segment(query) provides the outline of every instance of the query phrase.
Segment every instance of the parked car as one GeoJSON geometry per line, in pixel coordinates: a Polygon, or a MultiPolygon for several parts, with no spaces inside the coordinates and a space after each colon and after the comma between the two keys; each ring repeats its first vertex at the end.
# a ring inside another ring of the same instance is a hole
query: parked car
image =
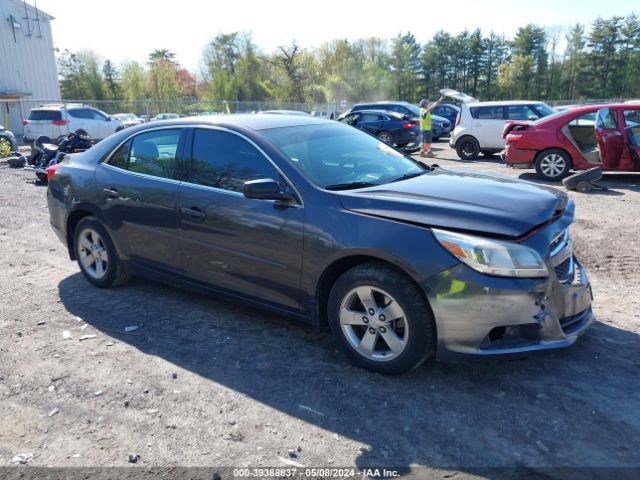
{"type": "Polygon", "coordinates": [[[84,130],[95,140],[101,140],[124,128],[123,122],[113,118],[101,111],[89,106],[81,104],[55,104],[53,105],[45,105],[31,109],[28,119],[23,121],[24,129],[24,142],[28,143],[43,135],[53,139],[67,135],[78,130],[84,130]]]}
{"type": "MultiPolygon", "coordinates": [[[[416,105],[407,102],[399,101],[380,101],[382,102],[364,103],[356,104],[344,114],[356,111],[369,110],[386,110],[402,114],[414,119],[419,123],[420,108],[416,105]]],[[[432,123],[433,141],[450,133],[452,124],[445,118],[432,113],[432,123]]]]}
{"type": "Polygon", "coordinates": [[[135,114],[131,113],[118,113],[111,116],[113,117],[121,121],[122,121],[124,127],[126,128],[138,125],[145,122],[140,118],[138,118],[135,114]]]}
{"type": "Polygon", "coordinates": [[[385,143],[392,145],[396,145],[400,148],[410,151],[414,151],[420,148],[420,135],[419,124],[416,120],[404,115],[394,112],[383,110],[363,110],[341,115],[338,120],[375,136],[385,143]]]}
{"type": "Polygon", "coordinates": [[[433,114],[447,119],[450,123],[450,125],[455,125],[456,120],[459,112],[460,112],[460,107],[456,105],[447,103],[443,103],[435,106],[432,111],[433,114]]]}
{"type": "Polygon", "coordinates": [[[149,115],[144,114],[139,116],[143,123],[147,123],[151,121],[152,117],[149,115]]]}
{"type": "Polygon", "coordinates": [[[293,110],[270,110],[266,111],[261,111],[257,113],[264,114],[271,114],[288,115],[292,115],[307,116],[311,115],[308,113],[303,111],[293,110]]]}
{"type": "Polygon", "coordinates": [[[598,167],[606,171],[640,171],[640,104],[612,104],[610,105],[590,105],[579,107],[550,116],[531,123],[523,122],[508,122],[505,126],[503,134],[506,140],[506,147],[503,156],[508,165],[519,168],[535,168],[538,175],[545,180],[560,180],[568,175],[571,170],[581,170],[598,167]]]}
{"type": "Polygon", "coordinates": [[[181,117],[176,113],[161,113],[150,119],[150,121],[164,120],[171,119],[176,119],[181,117]]]}
{"type": "Polygon", "coordinates": [[[0,144],[6,143],[10,147],[11,151],[18,151],[18,145],[17,140],[14,134],[9,130],[5,130],[4,126],[0,125],[0,144]]]}
{"type": "Polygon", "coordinates": [[[553,114],[554,110],[543,102],[525,101],[501,101],[499,102],[485,102],[463,103],[457,119],[454,130],[450,138],[450,146],[455,149],[460,159],[469,160],[477,158],[480,153],[490,155],[499,152],[504,149],[505,144],[501,134],[507,120],[527,120],[532,121],[553,114]]]}
{"type": "Polygon", "coordinates": [[[382,373],[401,373],[415,368],[432,355],[442,359],[523,355],[536,350],[567,347],[593,322],[590,289],[583,267],[573,254],[568,229],[574,217],[574,205],[564,192],[512,179],[426,166],[357,129],[331,120],[289,115],[238,115],[184,119],[126,129],[60,165],[51,180],[47,194],[51,225],[88,281],[100,289],[124,283],[133,274],[147,276],[244,302],[307,321],[318,327],[327,321],[339,345],[357,365],[382,373]]]}

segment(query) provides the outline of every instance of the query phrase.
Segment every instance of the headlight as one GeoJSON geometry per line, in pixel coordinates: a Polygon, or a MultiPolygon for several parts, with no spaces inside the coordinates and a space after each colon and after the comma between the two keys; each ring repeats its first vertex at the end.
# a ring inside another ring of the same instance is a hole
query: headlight
{"type": "Polygon", "coordinates": [[[496,240],[440,230],[432,229],[434,235],[438,241],[444,248],[461,261],[478,272],[492,275],[509,277],[530,278],[546,277],[548,273],[547,267],[538,253],[530,248],[516,243],[496,240]]]}

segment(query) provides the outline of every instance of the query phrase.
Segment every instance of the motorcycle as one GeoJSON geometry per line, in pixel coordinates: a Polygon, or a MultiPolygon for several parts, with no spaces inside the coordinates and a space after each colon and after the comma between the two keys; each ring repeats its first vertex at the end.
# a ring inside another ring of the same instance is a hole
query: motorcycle
{"type": "Polygon", "coordinates": [[[48,182],[47,173],[47,168],[61,162],[66,154],[77,153],[85,151],[92,147],[92,140],[85,130],[80,129],[75,132],[71,132],[65,136],[58,137],[55,141],[46,136],[39,136],[33,143],[30,156],[27,160],[26,170],[33,171],[40,182],[45,184],[48,182]]]}

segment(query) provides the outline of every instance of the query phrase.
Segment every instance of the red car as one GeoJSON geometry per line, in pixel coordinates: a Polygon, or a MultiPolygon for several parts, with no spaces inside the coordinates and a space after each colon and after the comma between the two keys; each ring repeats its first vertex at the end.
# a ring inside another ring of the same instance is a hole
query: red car
{"type": "Polygon", "coordinates": [[[517,168],[535,168],[538,175],[545,180],[557,181],[569,175],[571,170],[583,170],[599,166],[604,171],[640,171],[640,104],[584,105],[583,106],[560,112],[533,122],[507,122],[503,130],[506,146],[502,156],[508,165],[517,168]]]}

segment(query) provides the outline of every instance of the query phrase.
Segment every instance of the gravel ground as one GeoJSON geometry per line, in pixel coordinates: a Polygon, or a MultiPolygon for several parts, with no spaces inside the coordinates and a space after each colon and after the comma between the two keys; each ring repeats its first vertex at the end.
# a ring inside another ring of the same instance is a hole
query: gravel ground
{"type": "MultiPolygon", "coordinates": [[[[128,466],[128,454],[139,455],[136,466],[181,466],[286,467],[291,461],[307,466],[400,467],[402,472],[443,478],[457,472],[456,478],[499,478],[497,470],[477,471],[486,467],[530,467],[528,478],[543,467],[640,466],[640,354],[640,293],[637,262],[640,257],[640,175],[607,175],[603,182],[610,190],[588,194],[571,193],[578,207],[572,231],[576,249],[589,272],[595,297],[594,309],[598,322],[571,348],[522,360],[461,365],[430,362],[406,377],[385,377],[350,366],[328,336],[283,318],[145,280],[135,280],[120,289],[98,290],[85,281],[48,225],[45,188],[32,183],[33,174],[11,169],[0,161],[0,296],[0,466],[10,465],[16,454],[31,454],[30,466],[128,466]],[[126,325],[140,328],[124,334],[126,325]]],[[[465,168],[533,179],[531,173],[506,168],[493,156],[471,163],[458,161],[446,144],[439,143],[435,163],[454,168],[465,168]]]]}

